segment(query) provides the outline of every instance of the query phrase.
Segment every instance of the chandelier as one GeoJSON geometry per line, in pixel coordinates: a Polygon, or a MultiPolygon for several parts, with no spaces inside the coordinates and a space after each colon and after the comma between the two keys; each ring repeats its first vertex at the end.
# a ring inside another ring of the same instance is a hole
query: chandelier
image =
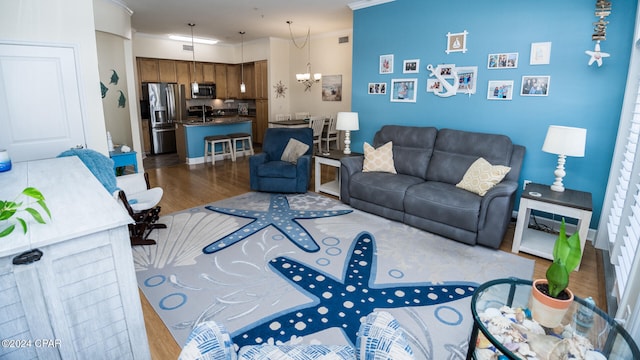
{"type": "Polygon", "coordinates": [[[311,87],[314,83],[317,83],[321,80],[322,76],[320,73],[312,73],[311,71],[310,52],[311,54],[310,35],[310,28],[308,28],[306,39],[302,45],[297,44],[293,35],[291,28],[292,21],[287,21],[289,28],[290,36],[293,43],[298,49],[303,49],[308,43],[308,52],[307,73],[296,73],[296,80],[301,84],[305,85],[305,91],[310,91],[311,87]]]}

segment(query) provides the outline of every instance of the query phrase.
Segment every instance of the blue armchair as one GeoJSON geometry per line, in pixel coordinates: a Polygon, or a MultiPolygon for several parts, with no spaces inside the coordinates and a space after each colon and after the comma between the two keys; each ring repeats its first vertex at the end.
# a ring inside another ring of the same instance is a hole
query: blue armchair
{"type": "Polygon", "coordinates": [[[311,171],[313,147],[313,132],[311,128],[268,128],[265,134],[261,153],[251,156],[249,160],[250,168],[250,187],[252,191],[258,191],[284,193],[303,193],[307,192],[311,175],[311,171]],[[295,163],[281,160],[282,155],[291,137],[308,145],[308,149],[295,163]]]}

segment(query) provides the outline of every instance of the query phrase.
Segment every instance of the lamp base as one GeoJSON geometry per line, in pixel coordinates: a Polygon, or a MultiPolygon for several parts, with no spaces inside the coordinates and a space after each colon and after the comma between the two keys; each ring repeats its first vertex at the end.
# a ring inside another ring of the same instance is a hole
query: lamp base
{"type": "Polygon", "coordinates": [[[554,183],[550,187],[552,191],[560,192],[564,192],[565,190],[564,186],[562,181],[564,176],[566,175],[565,168],[564,166],[566,161],[566,155],[558,155],[558,164],[556,170],[554,171],[555,179],[554,183]]]}
{"type": "Polygon", "coordinates": [[[345,138],[344,142],[345,144],[345,148],[343,151],[344,154],[351,154],[350,143],[351,143],[350,138],[350,130],[345,130],[345,138]]]}

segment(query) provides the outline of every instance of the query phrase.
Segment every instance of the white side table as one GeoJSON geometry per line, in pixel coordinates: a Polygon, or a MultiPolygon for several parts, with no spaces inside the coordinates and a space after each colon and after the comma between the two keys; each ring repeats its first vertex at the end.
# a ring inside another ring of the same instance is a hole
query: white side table
{"type": "Polygon", "coordinates": [[[592,215],[592,197],[591,193],[567,189],[563,192],[552,191],[548,185],[529,183],[521,196],[512,248],[512,253],[524,252],[544,258],[553,260],[553,246],[558,235],[528,228],[531,210],[537,210],[553,214],[557,214],[578,220],[577,227],[580,239],[580,247],[583,252],[592,215]]]}
{"type": "Polygon", "coordinates": [[[315,161],[315,192],[322,192],[339,197],[340,197],[340,177],[339,173],[341,164],[340,159],[351,156],[360,156],[363,154],[353,152],[350,154],[344,154],[342,150],[332,150],[328,153],[314,153],[315,161]],[[338,176],[333,180],[325,183],[321,183],[321,172],[322,164],[337,168],[338,170],[338,176]]]}

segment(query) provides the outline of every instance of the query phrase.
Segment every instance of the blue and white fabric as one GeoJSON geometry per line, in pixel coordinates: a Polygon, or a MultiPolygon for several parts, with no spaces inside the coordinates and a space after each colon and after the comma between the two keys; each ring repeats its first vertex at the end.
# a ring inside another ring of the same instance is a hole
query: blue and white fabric
{"type": "Polygon", "coordinates": [[[410,360],[414,359],[413,352],[405,336],[404,331],[396,319],[390,313],[381,311],[383,312],[374,312],[368,315],[364,323],[361,324],[356,342],[356,351],[358,359],[369,360],[410,360]]]}
{"type": "Polygon", "coordinates": [[[186,343],[181,352],[178,360],[236,360],[237,356],[230,336],[225,327],[212,321],[207,321],[201,323],[195,327],[188,338],[186,343]]]}
{"type": "Polygon", "coordinates": [[[240,349],[239,355],[239,359],[262,360],[326,360],[355,359],[355,351],[351,346],[345,345],[293,345],[289,346],[285,345],[262,345],[258,346],[246,346],[240,349]]]}

